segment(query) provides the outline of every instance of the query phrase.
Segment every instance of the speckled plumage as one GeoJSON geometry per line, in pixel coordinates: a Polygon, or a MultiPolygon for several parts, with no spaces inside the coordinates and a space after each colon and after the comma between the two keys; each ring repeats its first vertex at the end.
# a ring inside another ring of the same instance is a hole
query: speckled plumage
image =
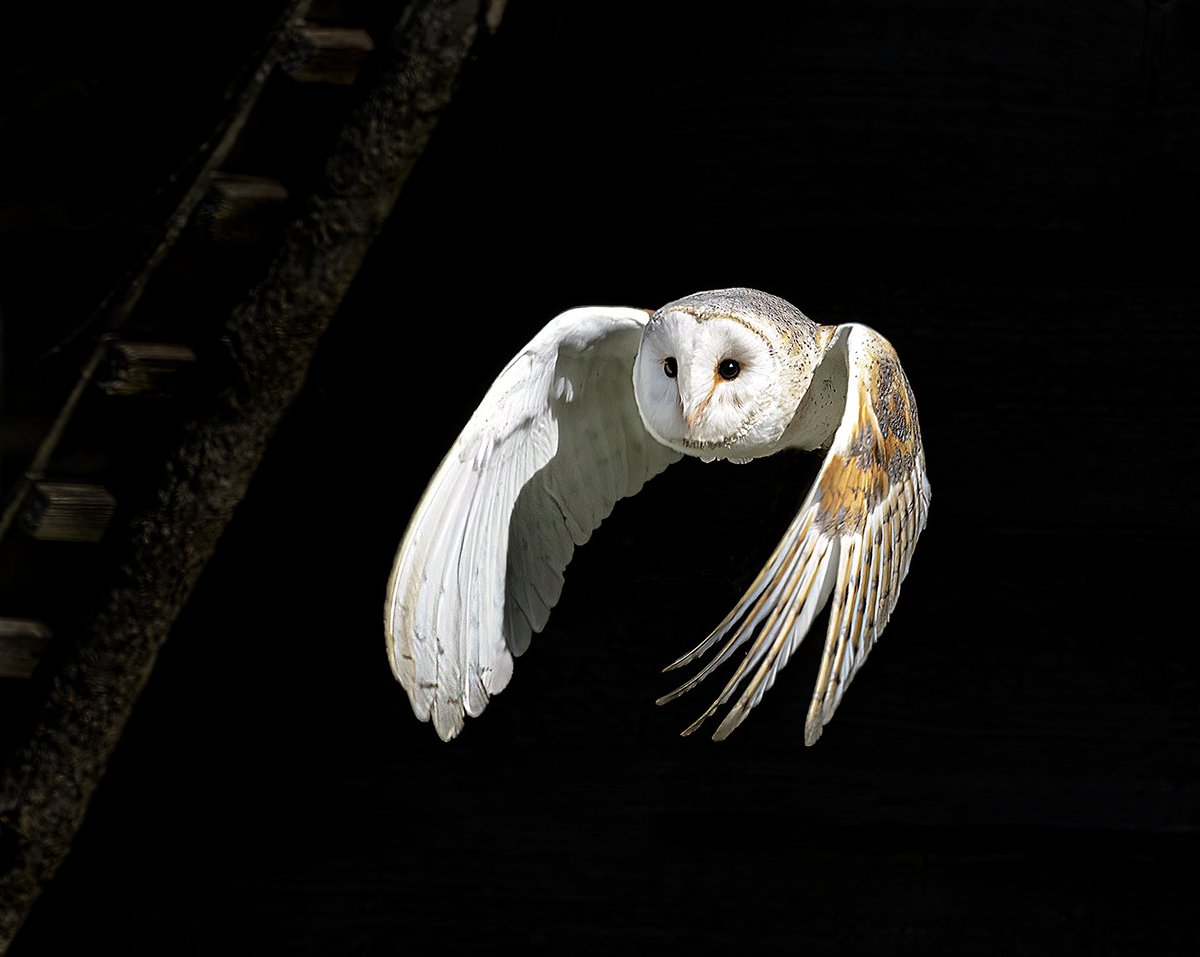
{"type": "Polygon", "coordinates": [[[437,471],[405,532],[389,583],[385,619],[391,663],[417,714],[448,740],[510,680],[513,660],[546,623],[574,547],[583,543],[614,505],[683,454],[745,462],[788,448],[827,449],[824,465],[791,525],[755,582],[716,630],[669,668],[681,667],[721,647],[691,680],[659,701],[664,704],[694,687],[745,645],[749,647],[713,704],[685,733],[733,700],[713,738],[725,738],[761,700],[826,602],[832,600],[825,647],[806,725],[805,743],[814,744],[890,616],[927,514],[929,492],[915,401],[894,349],[881,335],[861,325],[818,326],[785,300],[757,290],[738,287],[692,294],[651,311],[612,307],[570,310],[549,323],[504,369],[437,471]]]}

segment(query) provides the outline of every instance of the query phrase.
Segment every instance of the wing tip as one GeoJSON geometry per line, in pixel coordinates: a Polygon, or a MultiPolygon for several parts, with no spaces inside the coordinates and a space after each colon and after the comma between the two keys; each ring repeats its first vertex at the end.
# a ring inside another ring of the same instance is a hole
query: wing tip
{"type": "Polygon", "coordinates": [[[454,739],[462,730],[464,726],[464,716],[461,710],[439,708],[435,706],[431,716],[436,733],[443,742],[448,742],[454,739]]]}
{"type": "Polygon", "coordinates": [[[806,719],[804,741],[806,747],[811,747],[816,744],[821,737],[823,732],[824,724],[820,719],[811,715],[806,719]]]}
{"type": "Polygon", "coordinates": [[[722,741],[727,739],[745,720],[753,709],[752,705],[738,701],[726,714],[724,718],[712,736],[712,741],[722,741]]]}

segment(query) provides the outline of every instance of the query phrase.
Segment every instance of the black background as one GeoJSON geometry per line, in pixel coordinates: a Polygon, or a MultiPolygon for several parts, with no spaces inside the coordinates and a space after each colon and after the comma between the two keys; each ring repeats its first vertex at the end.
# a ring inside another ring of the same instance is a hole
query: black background
{"type": "MultiPolygon", "coordinates": [[[[16,957],[106,948],[129,954],[389,954],[539,944],[573,952],[782,948],[811,954],[1196,954],[1200,787],[1193,551],[1197,528],[1196,239],[1200,161],[1200,17],[1175,3],[747,3],[710,15],[685,5],[511,3],[500,32],[471,69],[320,350],[311,375],[163,654],[69,857],[10,951],[16,957]],[[818,463],[804,456],[740,467],[681,462],[619,507],[569,567],[562,601],[504,693],[449,746],[416,720],[387,669],[379,614],[393,551],[425,481],[498,370],[541,325],[563,308],[590,303],[654,306],[700,288],[751,284],[788,298],[818,322],[865,321],[897,346],[920,406],[933,492],[930,520],[889,630],[816,748],[801,745],[819,642],[811,639],[762,705],[728,742],[678,737],[717,686],[658,709],[653,700],[674,685],[660,670],[725,614],[787,523],[818,463]]],[[[164,176],[185,160],[272,5],[186,17],[134,3],[31,22],[9,76],[7,178],[66,225],[7,242],[9,343],[33,353],[52,327],[16,322],[41,310],[66,325],[123,267],[164,176]],[[154,42],[130,39],[151,18],[154,42]]]]}

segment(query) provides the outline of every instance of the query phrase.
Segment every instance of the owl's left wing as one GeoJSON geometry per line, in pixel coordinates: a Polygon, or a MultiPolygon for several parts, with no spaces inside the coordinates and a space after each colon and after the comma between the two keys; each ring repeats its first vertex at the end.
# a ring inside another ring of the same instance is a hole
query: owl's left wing
{"type": "Polygon", "coordinates": [[[732,732],[761,700],[829,598],[833,596],[824,651],[806,725],[805,744],[814,744],[885,626],[895,605],[919,535],[925,526],[930,492],[914,396],[892,345],[865,325],[819,327],[826,346],[810,387],[799,406],[792,427],[801,448],[828,445],[827,455],[811,491],[772,556],[733,610],[702,643],[667,669],[687,665],[727,638],[720,652],[685,684],[659,701],[663,704],[694,687],[753,637],[751,646],[713,705],[683,733],[689,734],[740,691],[740,695],[712,736],[719,741],[732,732]]]}

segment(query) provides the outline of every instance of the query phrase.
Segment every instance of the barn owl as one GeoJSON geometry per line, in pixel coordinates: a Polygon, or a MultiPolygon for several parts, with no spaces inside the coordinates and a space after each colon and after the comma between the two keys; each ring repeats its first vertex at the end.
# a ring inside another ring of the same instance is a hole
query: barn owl
{"type": "Polygon", "coordinates": [[[786,449],[827,450],[818,475],[781,541],[736,606],[704,640],[666,669],[680,668],[717,649],[710,660],[660,705],[693,688],[743,647],[747,649],[713,704],[682,733],[688,734],[733,700],[712,738],[726,738],[761,700],[832,595],[824,649],[805,726],[806,744],[815,743],[893,611],[931,500],[914,396],[891,343],[864,324],[818,325],[781,298],[748,287],[696,292],[653,311],[620,307],[573,308],[550,321],[504,368],[434,474],[402,537],[387,588],[385,622],[391,666],[419,719],[432,722],[442,740],[451,740],[511,679],[514,657],[523,654],[559,599],[567,563],[617,503],[683,455],[745,463],[786,449]]]}

